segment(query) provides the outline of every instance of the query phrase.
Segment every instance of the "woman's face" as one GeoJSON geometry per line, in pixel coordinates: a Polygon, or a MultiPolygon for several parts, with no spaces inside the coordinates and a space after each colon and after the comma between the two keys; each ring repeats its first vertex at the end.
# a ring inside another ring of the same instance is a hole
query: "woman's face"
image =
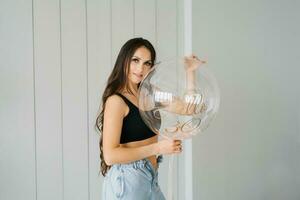
{"type": "Polygon", "coordinates": [[[135,52],[132,58],[131,59],[130,63],[128,77],[130,83],[136,84],[140,83],[145,76],[150,70],[152,66],[151,55],[150,51],[147,48],[143,47],[139,47],[135,52]]]}

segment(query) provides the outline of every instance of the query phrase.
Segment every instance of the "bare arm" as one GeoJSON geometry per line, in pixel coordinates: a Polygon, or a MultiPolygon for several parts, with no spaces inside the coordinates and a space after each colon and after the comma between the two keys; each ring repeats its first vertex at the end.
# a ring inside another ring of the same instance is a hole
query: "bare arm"
{"type": "Polygon", "coordinates": [[[123,122],[124,117],[126,112],[126,105],[124,101],[120,97],[113,95],[107,99],[104,113],[103,136],[103,145],[104,159],[107,165],[111,165],[117,163],[126,163],[142,159],[154,155],[159,154],[178,153],[182,151],[179,151],[178,145],[181,143],[177,141],[169,141],[165,140],[155,143],[139,147],[120,147],[120,139],[123,122]]]}
{"type": "Polygon", "coordinates": [[[193,54],[192,55],[185,57],[184,61],[184,65],[186,74],[186,89],[188,92],[193,91],[196,89],[196,80],[195,71],[203,64],[207,62],[205,61],[201,61],[198,57],[193,54]]]}
{"type": "Polygon", "coordinates": [[[202,108],[197,110],[197,105],[198,107],[202,100],[202,98],[201,94],[196,94],[196,76],[195,72],[198,67],[205,62],[198,59],[195,55],[192,55],[188,57],[185,57],[184,64],[186,76],[186,94],[184,98],[185,99],[178,98],[180,97],[170,95],[165,93],[155,86],[154,89],[157,93],[158,97],[157,99],[161,99],[161,100],[158,105],[160,108],[170,112],[179,114],[184,115],[190,115],[194,114],[198,112],[201,112],[202,108]],[[164,97],[172,97],[169,99],[164,97]],[[161,96],[162,98],[159,97],[161,96]]]}

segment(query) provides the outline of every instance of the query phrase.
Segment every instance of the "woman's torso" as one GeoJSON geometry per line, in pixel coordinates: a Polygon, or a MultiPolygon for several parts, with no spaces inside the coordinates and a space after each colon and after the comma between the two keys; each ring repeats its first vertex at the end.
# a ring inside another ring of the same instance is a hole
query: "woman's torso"
{"type": "MultiPolygon", "coordinates": [[[[129,148],[136,147],[140,147],[151,144],[157,142],[158,136],[156,136],[140,141],[131,142],[123,144],[120,144],[120,146],[125,147],[131,147],[129,148]]],[[[157,165],[156,156],[154,155],[146,158],[151,162],[151,163],[155,170],[156,168],[157,170],[157,165]]]]}
{"type": "MultiPolygon", "coordinates": [[[[120,144],[120,146],[125,147],[131,147],[129,148],[136,147],[140,147],[152,144],[158,141],[158,137],[156,134],[155,136],[142,140],[129,142],[120,144]]],[[[138,108],[137,103],[137,99],[130,96],[130,95],[122,93],[118,93],[120,94],[126,98],[126,99],[130,101],[129,103],[133,104],[136,108],[138,108]]],[[[157,170],[157,162],[156,155],[153,155],[146,158],[151,162],[151,163],[155,170],[156,168],[157,170]]],[[[131,106],[127,105],[128,101],[126,104],[126,109],[124,118],[128,115],[130,111],[130,107],[131,106]]],[[[132,107],[131,107],[132,110],[134,108],[132,107]]]]}

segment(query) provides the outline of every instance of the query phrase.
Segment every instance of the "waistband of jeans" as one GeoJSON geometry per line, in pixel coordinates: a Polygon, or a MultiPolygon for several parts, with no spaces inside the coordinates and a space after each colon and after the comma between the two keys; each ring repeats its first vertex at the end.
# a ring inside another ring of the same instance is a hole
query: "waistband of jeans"
{"type": "MultiPolygon", "coordinates": [[[[120,164],[116,164],[113,166],[117,167],[117,169],[130,167],[137,168],[142,167],[146,167],[146,165],[152,168],[153,171],[155,171],[149,159],[145,158],[145,159],[138,160],[133,162],[120,164]]],[[[156,159],[158,164],[162,162],[163,158],[163,156],[162,155],[158,155],[156,159]]]]}

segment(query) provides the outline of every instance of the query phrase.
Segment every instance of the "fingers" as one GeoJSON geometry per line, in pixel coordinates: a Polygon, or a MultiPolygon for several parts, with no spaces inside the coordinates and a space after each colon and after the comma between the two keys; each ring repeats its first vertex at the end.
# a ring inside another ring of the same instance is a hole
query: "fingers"
{"type": "Polygon", "coordinates": [[[187,56],[184,56],[185,59],[190,60],[196,60],[201,62],[202,63],[206,63],[206,61],[204,60],[199,59],[195,54],[191,54],[187,56]]]}
{"type": "Polygon", "coordinates": [[[173,140],[173,149],[174,153],[180,153],[182,150],[182,144],[181,140],[173,140]]]}
{"type": "Polygon", "coordinates": [[[174,153],[181,153],[182,151],[182,147],[181,146],[177,147],[174,151],[174,153]]]}
{"type": "Polygon", "coordinates": [[[168,154],[181,153],[182,151],[182,142],[181,140],[177,140],[169,138],[168,140],[164,140],[160,141],[160,153],[164,154],[168,154]]]}
{"type": "Polygon", "coordinates": [[[180,140],[173,140],[173,145],[176,146],[181,145],[182,141],[180,140]]]}

